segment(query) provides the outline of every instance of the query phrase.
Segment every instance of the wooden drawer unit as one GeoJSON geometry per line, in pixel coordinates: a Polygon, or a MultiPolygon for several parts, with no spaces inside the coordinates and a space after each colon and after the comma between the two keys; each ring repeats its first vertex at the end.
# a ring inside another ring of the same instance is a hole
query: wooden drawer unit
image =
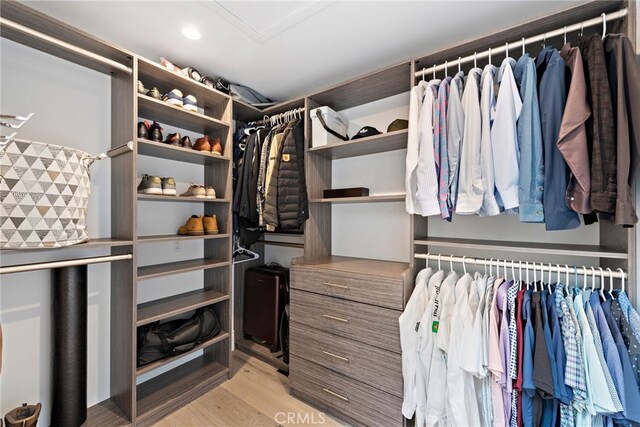
{"type": "Polygon", "coordinates": [[[400,354],[381,349],[292,322],[290,326],[290,353],[294,355],[315,363],[399,397],[403,397],[401,358],[400,354]]]}
{"type": "Polygon", "coordinates": [[[291,354],[291,373],[290,378],[292,395],[321,408],[326,408],[343,416],[351,423],[369,426],[400,426],[404,423],[401,411],[402,399],[358,381],[353,380],[301,358],[291,354]]]}
{"type": "Polygon", "coordinates": [[[346,338],[398,353],[401,353],[398,318],[401,312],[393,310],[298,290],[293,289],[290,295],[290,320],[295,322],[346,338]]]}
{"type": "Polygon", "coordinates": [[[374,305],[399,310],[403,310],[403,281],[399,278],[368,275],[350,272],[329,271],[313,268],[291,266],[291,288],[297,289],[374,305]]]}

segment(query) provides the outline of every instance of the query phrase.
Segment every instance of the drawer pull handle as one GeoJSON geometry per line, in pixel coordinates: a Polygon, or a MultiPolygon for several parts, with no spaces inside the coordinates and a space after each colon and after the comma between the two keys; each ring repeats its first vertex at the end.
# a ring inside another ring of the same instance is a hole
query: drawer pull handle
{"type": "Polygon", "coordinates": [[[349,402],[349,401],[348,397],[343,396],[331,390],[329,386],[328,388],[323,388],[323,390],[327,393],[332,395],[347,402],[349,402]]]}
{"type": "Polygon", "coordinates": [[[333,287],[343,289],[348,289],[348,286],[344,285],[331,283],[329,282],[324,282],[325,286],[333,287]]]}
{"type": "Polygon", "coordinates": [[[324,317],[328,319],[334,320],[345,323],[349,323],[348,319],[346,319],[334,316],[327,314],[323,314],[323,318],[324,317]]]}
{"type": "Polygon", "coordinates": [[[337,355],[328,351],[323,351],[323,353],[327,355],[338,359],[346,362],[350,362],[349,361],[348,357],[345,357],[337,355]]]}

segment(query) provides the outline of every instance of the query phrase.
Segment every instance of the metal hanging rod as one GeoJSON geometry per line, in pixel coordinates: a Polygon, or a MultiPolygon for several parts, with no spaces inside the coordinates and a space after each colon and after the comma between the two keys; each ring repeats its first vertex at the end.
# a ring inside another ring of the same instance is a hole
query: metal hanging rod
{"type": "MultiPolygon", "coordinates": [[[[505,268],[527,268],[531,270],[554,273],[569,274],[591,274],[594,268],[598,271],[599,267],[587,267],[583,266],[577,267],[555,265],[547,263],[535,263],[518,260],[505,260],[476,258],[463,256],[464,257],[441,254],[421,254],[417,253],[413,255],[417,259],[422,259],[436,261],[441,261],[475,265],[500,267],[505,268]]],[[[600,276],[615,279],[627,279],[629,275],[621,269],[616,269],[616,271],[609,271],[597,273],[600,276]]]]}
{"type": "Polygon", "coordinates": [[[504,53],[512,49],[523,48],[532,43],[543,42],[548,38],[564,35],[569,32],[572,32],[599,25],[603,25],[603,37],[606,32],[606,22],[613,21],[625,17],[628,13],[628,9],[624,8],[609,14],[603,13],[600,17],[594,18],[572,25],[531,37],[503,45],[498,47],[492,48],[450,61],[415,72],[415,77],[421,77],[429,73],[433,73],[443,70],[449,66],[454,66],[476,61],[479,59],[489,58],[493,55],[504,53]]]}
{"type": "Polygon", "coordinates": [[[281,113],[272,115],[272,116],[265,115],[262,120],[248,123],[251,124],[265,124],[269,123],[272,125],[279,123],[285,122],[293,119],[298,118],[302,119],[305,112],[306,108],[302,107],[294,109],[281,113]]]}
{"type": "Polygon", "coordinates": [[[77,259],[28,264],[4,267],[0,267],[0,275],[5,274],[33,271],[47,269],[52,269],[66,267],[85,265],[109,262],[113,262],[125,260],[129,260],[133,258],[132,254],[122,254],[124,255],[119,255],[77,259]]]}
{"type": "Polygon", "coordinates": [[[49,43],[67,50],[84,56],[107,65],[114,68],[122,71],[130,75],[133,72],[131,68],[120,63],[87,50],[37,31],[33,29],[4,18],[0,17],[0,26],[6,26],[27,35],[40,39],[49,43]]]}

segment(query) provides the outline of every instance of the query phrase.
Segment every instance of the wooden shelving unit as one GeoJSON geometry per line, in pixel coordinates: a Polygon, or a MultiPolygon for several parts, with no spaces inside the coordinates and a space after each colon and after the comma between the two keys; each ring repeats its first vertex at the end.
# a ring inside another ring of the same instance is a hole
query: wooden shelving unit
{"type": "Polygon", "coordinates": [[[228,266],[230,262],[228,260],[212,259],[196,259],[192,260],[182,261],[138,267],[138,280],[142,280],[176,274],[221,267],[228,266]]]}
{"type": "Polygon", "coordinates": [[[215,132],[221,129],[227,129],[229,125],[220,120],[205,115],[198,112],[193,112],[178,106],[174,106],[146,95],[138,94],[139,116],[169,125],[186,129],[203,134],[207,134],[215,132]]]}
{"type": "Polygon", "coordinates": [[[227,294],[212,290],[196,290],[140,304],[137,307],[138,313],[137,326],[139,326],[187,312],[202,307],[229,300],[230,296],[227,294]]]}
{"type": "Polygon", "coordinates": [[[172,234],[161,234],[159,235],[152,235],[138,236],[138,243],[153,243],[171,241],[193,241],[211,239],[224,239],[232,237],[230,234],[217,234],[213,235],[191,236],[183,236],[172,234]]]}
{"type": "Polygon", "coordinates": [[[23,253],[27,252],[32,253],[38,252],[39,253],[48,253],[54,250],[56,254],[65,252],[66,251],[82,249],[96,249],[111,248],[134,245],[132,240],[109,238],[91,238],[89,241],[79,244],[66,247],[56,248],[21,249],[4,249],[0,250],[0,255],[5,254],[23,253]]]}
{"type": "Polygon", "coordinates": [[[309,148],[307,152],[334,160],[339,159],[354,157],[403,149],[407,148],[407,129],[388,133],[354,140],[350,141],[340,142],[323,146],[309,148]]]}
{"type": "Polygon", "coordinates": [[[389,195],[354,197],[332,198],[311,199],[309,203],[326,203],[341,204],[364,203],[370,203],[393,202],[402,202],[406,199],[404,194],[399,194],[397,195],[389,195]]]}
{"type": "Polygon", "coordinates": [[[138,194],[138,200],[149,201],[176,202],[206,203],[230,203],[230,200],[226,199],[218,198],[213,199],[207,198],[172,196],[148,195],[149,194],[138,194]]]}
{"type": "Polygon", "coordinates": [[[223,164],[223,162],[229,162],[230,158],[226,154],[222,156],[186,148],[143,139],[138,139],[138,153],[142,155],[183,162],[206,165],[215,164],[223,164]]]}

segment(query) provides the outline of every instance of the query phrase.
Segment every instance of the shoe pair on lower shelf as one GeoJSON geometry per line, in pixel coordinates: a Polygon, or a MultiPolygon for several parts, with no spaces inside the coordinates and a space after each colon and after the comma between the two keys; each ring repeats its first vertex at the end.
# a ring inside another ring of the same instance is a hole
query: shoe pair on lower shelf
{"type": "Polygon", "coordinates": [[[216,193],[213,187],[211,186],[196,185],[191,182],[188,190],[179,196],[184,197],[192,197],[199,198],[216,199],[216,193]]]}
{"type": "Polygon", "coordinates": [[[203,235],[214,235],[219,233],[216,215],[203,215],[205,216],[192,215],[183,226],[180,226],[178,230],[178,235],[200,236],[203,235]]]}
{"type": "Polygon", "coordinates": [[[202,137],[197,139],[194,145],[193,144],[193,149],[202,152],[209,152],[215,155],[222,155],[222,151],[223,151],[220,138],[216,137],[211,139],[206,135],[202,137]]]}
{"type": "Polygon", "coordinates": [[[143,173],[141,181],[137,188],[138,193],[154,195],[177,196],[176,187],[176,183],[173,177],[165,177],[153,176],[143,173]]]}

